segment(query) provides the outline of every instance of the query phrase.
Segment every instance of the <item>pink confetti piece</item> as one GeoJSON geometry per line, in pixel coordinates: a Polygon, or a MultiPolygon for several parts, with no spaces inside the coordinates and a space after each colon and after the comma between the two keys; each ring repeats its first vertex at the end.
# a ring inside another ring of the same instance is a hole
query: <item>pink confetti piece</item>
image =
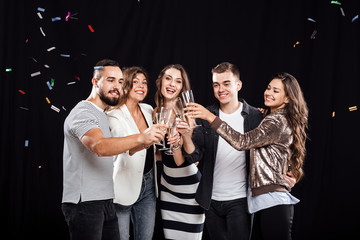
{"type": "Polygon", "coordinates": [[[65,21],[68,21],[70,17],[70,12],[68,12],[67,17],[66,15],[65,21]]]}
{"type": "Polygon", "coordinates": [[[22,90],[18,90],[21,94],[25,95],[26,93],[22,90]]]}

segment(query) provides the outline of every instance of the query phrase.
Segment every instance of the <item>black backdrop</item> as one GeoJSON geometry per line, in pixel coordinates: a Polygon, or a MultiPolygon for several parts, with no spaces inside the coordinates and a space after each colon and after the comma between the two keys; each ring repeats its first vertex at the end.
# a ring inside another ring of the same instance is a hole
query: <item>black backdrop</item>
{"type": "Polygon", "coordinates": [[[23,236],[39,239],[68,239],[68,231],[61,212],[62,176],[63,121],[73,106],[79,101],[86,98],[90,92],[92,68],[99,59],[110,58],[119,61],[122,66],[141,65],[149,71],[151,79],[150,92],[145,102],[154,106],[155,79],[162,68],[169,63],[180,63],[187,69],[196,100],[201,104],[208,105],[214,102],[210,70],[221,61],[229,61],[239,66],[243,85],[239,95],[255,106],[263,106],[262,94],[271,74],[278,71],[285,71],[294,75],[300,82],[310,109],[310,126],[307,157],[305,163],[305,177],[294,188],[292,193],[302,201],[296,205],[293,232],[293,239],[346,239],[350,236],[359,236],[357,224],[359,213],[357,197],[358,192],[359,157],[356,151],[359,144],[359,110],[350,111],[348,107],[359,106],[360,19],[352,19],[360,13],[360,0],[341,0],[341,6],[327,1],[301,0],[274,1],[258,0],[254,1],[158,0],[48,1],[43,0],[21,1],[1,1],[0,10],[0,81],[1,143],[0,180],[1,200],[2,232],[11,234],[9,239],[17,239],[23,236]],[[59,21],[51,21],[56,17],[61,17],[59,21]],[[53,104],[59,111],[52,109],[53,104]],[[66,20],[69,11],[70,19],[66,20]]]}

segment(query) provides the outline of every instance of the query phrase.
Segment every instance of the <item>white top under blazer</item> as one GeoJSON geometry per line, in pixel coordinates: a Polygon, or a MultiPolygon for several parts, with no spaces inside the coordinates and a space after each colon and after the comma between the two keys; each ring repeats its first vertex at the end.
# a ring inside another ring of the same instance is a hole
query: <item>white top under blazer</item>
{"type": "MultiPolygon", "coordinates": [[[[126,206],[134,204],[138,198],[140,193],[146,156],[146,149],[143,149],[130,156],[129,151],[127,151],[114,157],[114,168],[113,172],[114,188],[115,197],[113,202],[126,206]]],[[[140,133],[140,132],[133,118],[126,105],[124,105],[107,113],[111,133],[113,137],[123,137],[140,133]]],[[[153,108],[150,104],[140,103],[139,105],[142,112],[149,127],[153,124],[152,117],[153,108]]],[[[154,166],[153,164],[154,173],[156,197],[158,197],[158,189],[156,176],[157,176],[156,168],[155,147],[153,147],[154,151],[154,166]]]]}

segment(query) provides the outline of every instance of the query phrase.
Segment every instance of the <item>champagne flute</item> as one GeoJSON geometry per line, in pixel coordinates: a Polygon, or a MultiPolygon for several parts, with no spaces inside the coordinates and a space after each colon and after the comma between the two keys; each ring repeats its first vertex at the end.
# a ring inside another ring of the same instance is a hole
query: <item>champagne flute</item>
{"type": "MultiPolygon", "coordinates": [[[[181,93],[182,94],[182,98],[184,102],[185,106],[188,103],[193,102],[191,103],[195,102],[194,99],[193,93],[192,90],[187,90],[181,93]]],[[[190,126],[193,128],[195,128],[201,126],[197,124],[195,120],[196,119],[192,119],[192,120],[191,122],[188,116],[188,119],[187,119],[190,126]]]]}
{"type": "MultiPolygon", "coordinates": [[[[160,113],[155,113],[155,120],[156,124],[159,124],[160,122],[160,113]]],[[[162,144],[161,139],[159,142],[155,143],[156,145],[163,146],[163,142],[162,144]]]]}
{"type": "Polygon", "coordinates": [[[185,115],[184,111],[185,105],[183,102],[183,100],[179,97],[174,101],[172,102],[173,106],[174,114],[175,112],[176,117],[182,119],[180,120],[185,120],[185,115]]]}
{"type": "MultiPolygon", "coordinates": [[[[176,130],[176,120],[175,118],[171,121],[170,121],[168,129],[168,133],[170,137],[173,137],[176,130]]],[[[169,150],[165,151],[165,154],[169,155],[173,155],[173,147],[171,144],[169,150]]]]}
{"type": "MultiPolygon", "coordinates": [[[[173,109],[168,109],[164,107],[161,107],[159,118],[160,124],[163,124],[168,125],[171,116],[172,110],[173,109]]],[[[165,143],[165,139],[163,142],[163,147],[158,150],[168,150],[168,148],[166,148],[165,143]]],[[[164,132],[166,132],[165,130],[164,132]]]]}

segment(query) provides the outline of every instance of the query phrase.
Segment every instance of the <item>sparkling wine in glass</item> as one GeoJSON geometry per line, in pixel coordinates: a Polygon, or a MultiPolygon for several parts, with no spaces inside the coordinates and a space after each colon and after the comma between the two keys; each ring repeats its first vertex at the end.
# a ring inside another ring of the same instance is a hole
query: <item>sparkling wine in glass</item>
{"type": "MultiPolygon", "coordinates": [[[[171,121],[170,121],[168,129],[168,133],[170,137],[173,137],[175,133],[176,129],[176,122],[175,118],[171,121]]],[[[171,144],[169,150],[165,151],[165,154],[169,155],[173,155],[173,147],[171,144]]]]}
{"type": "MultiPolygon", "coordinates": [[[[172,114],[172,109],[164,108],[166,107],[161,107],[159,118],[159,123],[162,124],[168,125],[172,114]]],[[[165,143],[165,139],[163,142],[163,147],[158,150],[168,150],[168,148],[166,148],[165,143]]],[[[162,131],[166,132],[166,128],[165,130],[162,131]]]]}
{"type": "MultiPolygon", "coordinates": [[[[192,90],[187,90],[181,93],[182,94],[182,98],[184,102],[185,106],[188,103],[193,102],[191,103],[195,102],[194,99],[193,93],[192,90]]],[[[187,117],[188,122],[191,127],[194,128],[201,126],[197,124],[195,120],[196,119],[194,119],[187,117]]]]}

